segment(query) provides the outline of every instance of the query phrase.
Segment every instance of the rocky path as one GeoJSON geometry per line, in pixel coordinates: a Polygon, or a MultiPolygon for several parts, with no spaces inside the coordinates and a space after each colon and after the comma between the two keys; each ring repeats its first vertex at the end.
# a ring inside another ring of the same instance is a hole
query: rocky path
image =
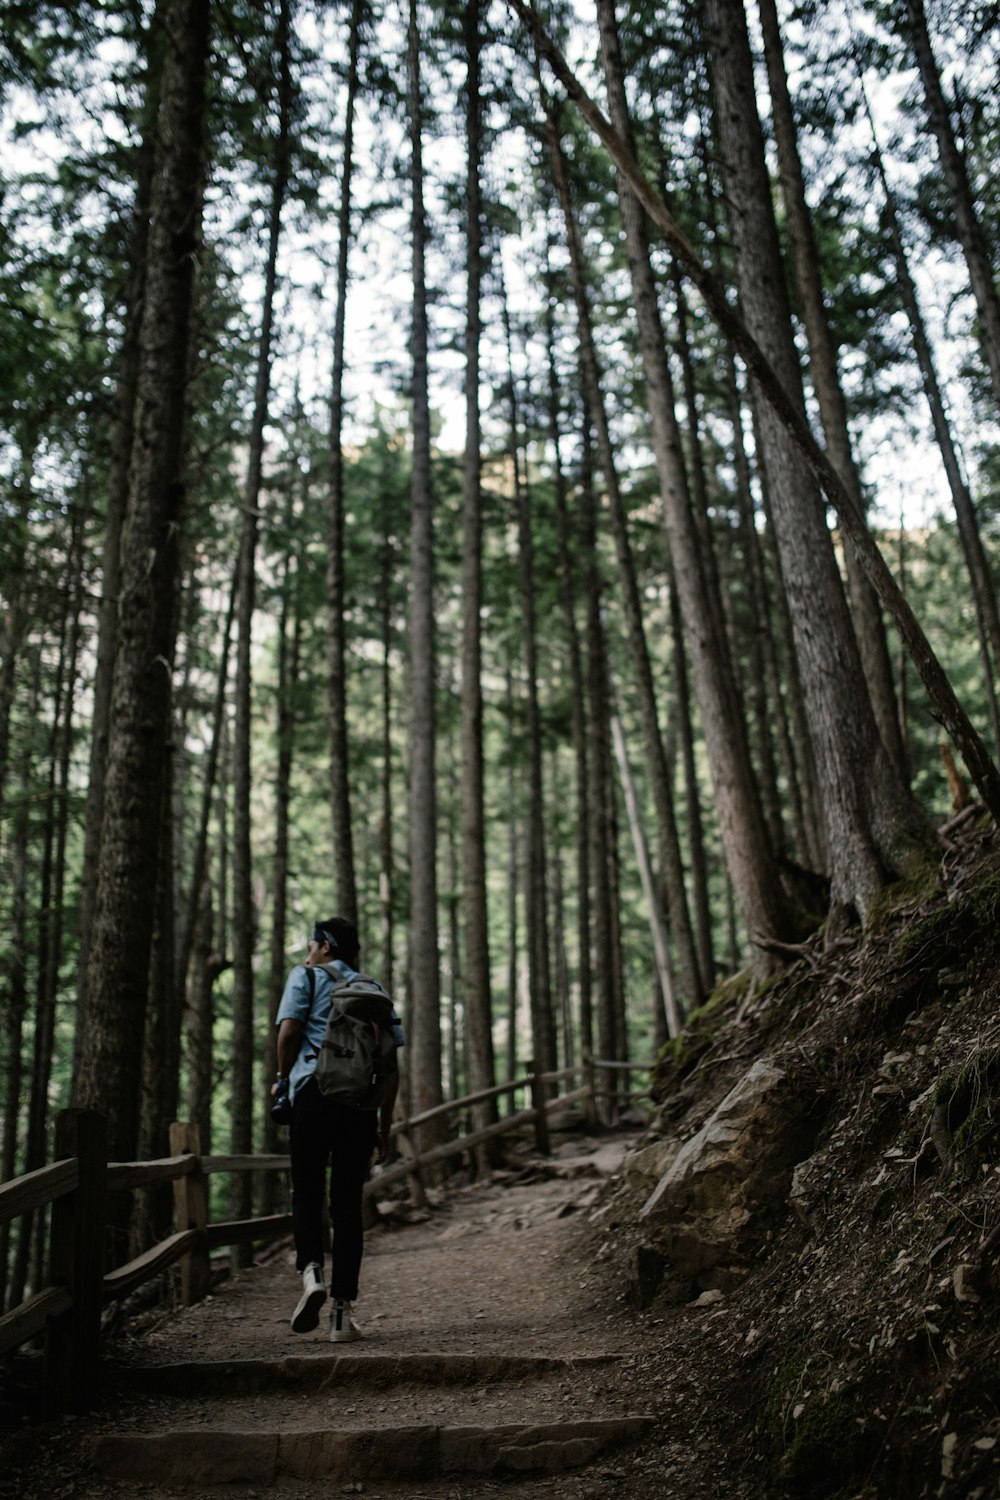
{"type": "Polygon", "coordinates": [[[635,1390],[634,1325],[623,1298],[610,1297],[599,1272],[589,1261],[579,1227],[629,1144],[621,1138],[605,1143],[579,1141],[563,1144],[554,1160],[452,1195],[421,1221],[382,1225],[369,1234],[357,1315],[366,1337],[356,1345],[330,1345],[324,1319],[315,1334],[295,1336],[288,1323],[299,1285],[287,1251],[224,1282],[214,1296],[121,1343],[103,1403],[89,1418],[64,1422],[44,1461],[21,1472],[18,1494],[85,1500],[140,1494],[151,1500],[196,1500],[221,1493],[254,1496],[270,1491],[307,1500],[343,1492],[389,1497],[558,1496],[576,1500],[623,1493],[622,1454],[637,1453],[651,1423],[635,1390]]]}

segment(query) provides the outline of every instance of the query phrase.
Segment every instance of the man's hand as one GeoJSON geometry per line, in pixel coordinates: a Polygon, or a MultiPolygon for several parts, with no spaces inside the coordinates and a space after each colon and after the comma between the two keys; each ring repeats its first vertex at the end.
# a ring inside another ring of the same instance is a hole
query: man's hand
{"type": "Polygon", "coordinates": [[[377,1132],[375,1163],[379,1165],[385,1164],[389,1157],[391,1148],[391,1143],[389,1131],[384,1130],[380,1127],[377,1132]]]}

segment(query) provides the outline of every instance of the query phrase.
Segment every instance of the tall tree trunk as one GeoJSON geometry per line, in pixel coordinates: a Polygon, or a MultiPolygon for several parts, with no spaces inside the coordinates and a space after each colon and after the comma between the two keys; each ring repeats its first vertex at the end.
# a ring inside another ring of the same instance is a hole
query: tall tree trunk
{"type": "Polygon", "coordinates": [[[957,233],[966,261],[979,319],[979,335],[987,361],[996,402],[1000,407],[1000,305],[987,245],[977,215],[965,160],[958,146],[930,40],[923,0],[904,0],[909,31],[922,81],[930,124],[937,141],[942,170],[954,216],[957,233]]]}
{"type": "Polygon", "coordinates": [[[218,663],[211,733],[201,792],[201,806],[191,861],[187,903],[178,940],[177,986],[180,994],[185,995],[196,930],[203,901],[203,886],[206,876],[212,805],[216,795],[220,753],[226,730],[226,714],[229,683],[229,661],[239,584],[238,571],[233,574],[221,641],[218,647],[218,663]]]}
{"type": "MultiPolygon", "coordinates": [[[[515,756],[510,754],[508,764],[507,803],[508,814],[507,883],[507,1003],[506,1026],[506,1079],[511,1082],[516,1076],[518,1065],[518,959],[519,937],[518,905],[521,880],[521,858],[519,828],[518,786],[515,771],[515,756]]],[[[508,659],[506,674],[506,710],[508,725],[514,722],[514,693],[512,668],[508,659]]],[[[513,1109],[513,1098],[509,1105],[513,1109]]]]}
{"type": "Polygon", "coordinates": [[[379,884],[382,924],[382,960],[381,975],[384,986],[392,993],[394,981],[394,884],[395,862],[393,843],[394,818],[392,716],[392,586],[395,558],[391,528],[389,486],[384,485],[382,499],[382,530],[380,567],[381,587],[381,643],[382,647],[381,680],[381,802],[379,829],[380,869],[379,884]]]}
{"type": "Polygon", "coordinates": [[[199,243],[202,170],[202,133],[209,26],[208,0],[173,0],[169,8],[156,167],[153,190],[127,523],[123,550],[118,632],[101,843],[78,1093],[81,1104],[105,1112],[109,1122],[109,1150],[113,1158],[128,1159],[136,1147],[140,1077],[134,1060],[141,1055],[159,854],[160,805],[171,716],[170,674],[173,653],[174,597],[183,514],[184,423],[195,262],[199,243]]]}
{"type": "MultiPolygon", "coordinates": [[[[3,1076],[5,1106],[0,1147],[0,1180],[8,1182],[16,1175],[18,1135],[21,1107],[23,1072],[22,1044],[27,1003],[27,940],[28,784],[29,768],[26,763],[22,769],[20,792],[12,817],[10,884],[10,937],[3,978],[3,1029],[5,1050],[3,1076]]],[[[10,1267],[11,1221],[5,1219],[0,1225],[0,1312],[7,1309],[6,1294],[10,1267]]]]}
{"type": "MultiPolygon", "coordinates": [[[[465,38],[467,61],[466,106],[466,283],[465,386],[466,424],[463,520],[461,716],[461,829],[462,905],[465,953],[465,1022],[470,1092],[488,1089],[495,1083],[487,897],[484,795],[482,662],[482,548],[480,368],[482,253],[480,49],[481,45],[481,8],[479,0],[470,0],[465,9],[465,38]]],[[[475,1107],[474,1124],[481,1128],[497,1117],[495,1101],[475,1107]]]]}
{"type": "Polygon", "coordinates": [[[107,509],[105,514],[101,588],[97,617],[97,639],[91,719],[91,740],[80,900],[76,1047],[74,1062],[74,1088],[77,1080],[87,1007],[87,975],[101,837],[115,656],[117,647],[123,533],[128,497],[130,467],[135,434],[136,404],[142,354],[141,336],[156,142],[156,126],[159,109],[166,0],[157,0],[147,36],[142,138],[135,157],[136,187],[126,252],[127,270],[124,295],[124,336],[119,354],[110,450],[107,509]]]}
{"type": "Polygon", "coordinates": [[[627,522],[602,395],[597,355],[593,337],[583,253],[573,212],[566,165],[555,110],[543,91],[549,147],[569,248],[577,315],[582,377],[589,418],[597,437],[599,458],[609,501],[632,665],[639,693],[647,770],[656,810],[659,864],[668,905],[668,915],[677,949],[680,990],[685,1005],[694,1005],[702,992],[695,945],[689,913],[668,768],[659,726],[658,709],[627,522]]]}
{"type": "MultiPolygon", "coordinates": [[[[278,648],[277,712],[277,762],[275,782],[275,828],[270,883],[272,906],[269,976],[269,1020],[265,1075],[269,1080],[277,1071],[277,1055],[275,1018],[287,971],[287,922],[291,789],[296,719],[294,694],[299,672],[301,632],[300,577],[294,558],[294,524],[288,524],[287,532],[289,540],[283,568],[278,648]]],[[[264,1121],[264,1151],[273,1153],[279,1149],[279,1133],[267,1110],[264,1121]]],[[[261,1213],[272,1213],[275,1196],[272,1184],[273,1174],[265,1174],[261,1197],[261,1213]]],[[[288,522],[295,521],[290,504],[288,522]]]]}
{"type": "Polygon", "coordinates": [[[588,795],[589,791],[587,704],[583,651],[576,604],[582,581],[575,563],[580,538],[573,536],[570,523],[566,478],[561,455],[561,418],[558,376],[555,359],[554,294],[550,285],[544,314],[548,363],[548,425],[553,454],[553,476],[559,558],[560,592],[569,663],[576,816],[575,820],[579,1014],[591,1013],[592,962],[591,957],[591,890],[588,795]]]}
{"type": "Polygon", "coordinates": [[[602,614],[603,586],[597,548],[597,503],[594,489],[592,443],[589,413],[585,413],[582,429],[579,514],[579,542],[584,571],[588,743],[587,758],[589,776],[587,825],[590,839],[589,859],[592,887],[592,985],[590,995],[581,997],[580,1027],[582,1052],[593,1054],[595,1043],[595,1020],[610,1010],[614,991],[613,962],[611,864],[613,789],[610,777],[609,739],[611,714],[607,645],[602,614]]]}
{"type": "MultiPolygon", "coordinates": [[[[674,408],[674,395],[642,209],[624,177],[619,172],[619,191],[658,475],[664,503],[664,515],[713,782],[717,813],[728,867],[745,927],[753,943],[762,938],[764,945],[789,939],[795,932],[795,918],[785,898],[750,759],[742,711],[735,685],[720,607],[693,516],[674,408]]],[[[613,0],[597,0],[602,50],[612,124],[623,141],[631,146],[631,132],[613,0]]],[[[774,965],[767,946],[756,950],[755,967],[763,973],[774,965]]]]}
{"type": "MultiPolygon", "coordinates": [[[[26,740],[20,768],[20,795],[12,812],[13,827],[11,881],[10,942],[6,973],[4,1018],[7,1049],[4,1072],[4,1087],[2,1181],[9,1181],[17,1174],[18,1128],[23,1119],[22,1096],[25,1070],[23,1050],[24,1024],[28,1008],[28,848],[32,784],[31,746],[26,740]]],[[[12,1237],[10,1220],[0,1225],[0,1301],[13,1308],[23,1300],[32,1221],[28,1215],[18,1225],[17,1238],[12,1237]]],[[[37,716],[40,685],[40,654],[34,650],[26,705],[31,720],[37,716]]]]}
{"type": "MultiPolygon", "coordinates": [[[[757,0],[761,23],[773,121],[792,263],[809,347],[809,369],[829,456],[862,515],[866,509],[848,426],[847,408],[838,371],[838,357],[824,302],[818,251],[808,206],[775,0],[757,0]]],[[[883,743],[902,777],[909,775],[903,749],[884,625],[875,592],[865,574],[854,545],[848,539],[845,556],[855,626],[875,718],[883,743]]]]}
{"type": "MultiPolygon", "coordinates": [[[[252,423],[250,432],[239,565],[238,631],[235,694],[233,842],[233,1023],[230,1118],[230,1147],[234,1155],[253,1151],[254,1064],[257,1033],[254,1012],[254,960],[257,926],[252,894],[253,862],[251,836],[252,775],[251,771],[252,657],[256,586],[256,558],[265,430],[269,411],[274,303],[282,216],[290,168],[292,83],[290,56],[291,0],[281,0],[274,46],[278,69],[277,88],[278,122],[268,224],[268,241],[252,423]]],[[[230,1212],[235,1219],[246,1219],[252,1214],[253,1178],[251,1173],[235,1173],[231,1177],[230,1212]]],[[[234,1263],[249,1264],[249,1246],[234,1248],[234,1263]]]]}
{"type": "Polygon", "coordinates": [[[328,452],[328,535],[326,557],[327,623],[327,667],[330,738],[331,801],[336,902],[338,912],[356,925],[358,917],[357,896],[350,800],[346,665],[346,610],[344,562],[345,514],[342,436],[346,308],[352,227],[351,222],[354,126],[355,108],[359,82],[359,57],[365,0],[352,0],[348,69],[338,221],[338,256],[328,452]]]}
{"type": "MultiPolygon", "coordinates": [[[[864,918],[887,879],[899,878],[927,860],[933,847],[929,827],[882,744],[863,680],[862,665],[832,545],[812,476],[797,446],[769,403],[758,400],[758,414],[783,579],[789,604],[813,747],[816,757],[830,847],[833,907],[864,918]]],[[[775,370],[787,398],[804,420],[804,402],[755,100],[751,55],[743,7],[728,0],[705,0],[704,23],[715,106],[721,167],[742,308],[750,332],[775,370]]]]}
{"type": "Polygon", "coordinates": [[[442,1101],[436,851],[434,571],[428,378],[428,338],[425,263],[426,229],[423,192],[422,113],[418,0],[409,0],[407,60],[409,129],[411,148],[411,211],[413,298],[411,345],[413,372],[413,449],[411,495],[409,830],[410,834],[410,1056],[411,1108],[418,1113],[442,1101]]]}
{"type": "Polygon", "coordinates": [[[503,321],[507,351],[510,448],[518,542],[518,556],[527,723],[529,801],[526,857],[525,914],[528,941],[533,1057],[536,1068],[548,1072],[556,1068],[555,1032],[552,999],[548,911],[547,849],[545,822],[541,713],[539,699],[535,596],[535,573],[532,505],[520,437],[520,422],[514,372],[510,321],[506,290],[502,287],[503,321]]]}

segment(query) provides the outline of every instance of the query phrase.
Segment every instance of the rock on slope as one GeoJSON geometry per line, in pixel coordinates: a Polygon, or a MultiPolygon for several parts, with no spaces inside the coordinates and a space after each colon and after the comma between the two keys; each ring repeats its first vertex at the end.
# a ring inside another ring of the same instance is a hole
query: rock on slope
{"type": "Polygon", "coordinates": [[[682,1435],[694,1462],[711,1450],[717,1482],[735,1493],[774,1497],[935,1496],[975,1500],[1000,1493],[1000,854],[995,835],[970,819],[946,847],[938,890],[888,892],[884,911],[866,935],[809,945],[782,977],[754,997],[723,991],[689,1025],[660,1067],[655,1124],[627,1162],[621,1182],[590,1217],[597,1253],[615,1279],[627,1283],[656,1339],[646,1344],[644,1378],[656,1401],[665,1445],[682,1435]]]}

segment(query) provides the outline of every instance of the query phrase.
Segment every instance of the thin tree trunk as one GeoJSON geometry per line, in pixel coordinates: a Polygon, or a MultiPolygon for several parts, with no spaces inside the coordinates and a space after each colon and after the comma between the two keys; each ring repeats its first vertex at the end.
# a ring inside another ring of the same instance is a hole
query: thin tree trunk
{"type": "Polygon", "coordinates": [[[352,0],[348,70],[338,222],[339,239],[336,281],[336,297],[328,452],[328,538],[326,556],[327,624],[327,667],[330,738],[331,800],[336,901],[339,914],[357,924],[357,895],[350,799],[346,666],[346,609],[344,564],[345,514],[342,436],[346,311],[350,247],[352,242],[351,209],[355,107],[359,82],[359,57],[365,0],[352,0]]]}
{"type": "MultiPolygon", "coordinates": [[[[481,10],[479,0],[472,0],[465,6],[467,171],[466,176],[466,285],[465,384],[466,427],[464,478],[462,578],[461,757],[461,867],[465,965],[465,1024],[470,1092],[491,1088],[495,1082],[488,920],[484,794],[482,660],[482,541],[480,376],[482,237],[481,167],[482,159],[480,78],[481,10]]],[[[474,1108],[473,1125],[481,1128],[498,1117],[494,1100],[474,1108]]]]}
{"type": "Polygon", "coordinates": [[[575,562],[579,538],[573,536],[570,525],[566,480],[560,451],[561,423],[559,384],[555,360],[554,297],[551,287],[546,301],[545,324],[548,365],[548,405],[549,437],[553,451],[553,475],[559,557],[560,591],[569,662],[576,815],[575,820],[579,1014],[590,1014],[592,1001],[590,856],[588,798],[589,784],[586,686],[580,628],[577,623],[576,604],[581,582],[575,562]]]}
{"type": "Polygon", "coordinates": [[[392,723],[392,585],[395,556],[391,535],[389,488],[387,484],[383,489],[381,564],[381,626],[382,648],[381,679],[381,808],[379,832],[380,867],[379,886],[382,922],[382,983],[391,994],[394,982],[394,869],[393,831],[394,821],[392,723]]]}
{"type": "MultiPolygon", "coordinates": [[[[518,905],[521,861],[519,832],[518,787],[515,771],[515,758],[512,752],[508,758],[507,806],[508,811],[507,890],[507,1002],[506,1029],[506,1077],[509,1082],[516,1077],[518,1064],[518,1040],[517,1027],[518,1005],[518,954],[519,936],[518,905]]],[[[512,668],[508,660],[506,674],[506,708],[508,725],[514,725],[514,693],[512,668]]],[[[508,1108],[513,1109],[513,1098],[508,1108]]]]}
{"type": "Polygon", "coordinates": [[[535,604],[535,568],[531,494],[524,471],[512,354],[511,332],[506,290],[502,288],[503,321],[507,351],[510,448],[517,525],[522,637],[526,694],[529,792],[525,913],[528,942],[533,1056],[536,1068],[546,1072],[556,1069],[556,1053],[550,964],[542,738],[539,696],[535,604]]]}
{"type": "Polygon", "coordinates": [[[667,932],[661,913],[627,750],[620,718],[614,713],[611,723],[612,738],[640,880],[647,907],[658,982],[667,1019],[669,1036],[674,1037],[680,1033],[682,1021],[675,997],[670,965],[667,932]]]}
{"type": "Polygon", "coordinates": [[[694,1005],[702,992],[685,886],[669,776],[659,725],[657,704],[627,521],[601,389],[600,376],[593,336],[582,251],[573,211],[565,160],[555,111],[543,92],[550,154],[565,224],[576,301],[582,377],[589,418],[596,432],[599,457],[610,507],[630,653],[639,694],[647,770],[653,795],[658,835],[658,857],[668,905],[668,915],[677,948],[681,992],[685,1005],[694,1005]]]}
{"type": "MultiPolygon", "coordinates": [[[[288,550],[284,559],[279,629],[277,698],[278,750],[275,783],[275,829],[270,882],[272,905],[269,976],[269,1020],[265,1078],[270,1079],[278,1072],[275,1019],[287,970],[287,923],[291,790],[296,724],[294,693],[299,674],[301,634],[300,575],[294,558],[294,507],[289,505],[286,530],[288,550]]],[[[265,1110],[263,1148],[266,1153],[279,1150],[279,1128],[265,1110]]],[[[275,1199],[273,1174],[264,1174],[261,1197],[261,1214],[272,1213],[275,1199]]]]}
{"type": "Polygon", "coordinates": [[[418,1113],[442,1102],[441,1047],[436,855],[434,570],[428,378],[428,341],[425,249],[427,234],[424,210],[422,143],[422,104],[417,0],[409,0],[407,60],[409,129],[411,149],[411,211],[413,298],[411,345],[413,365],[413,449],[411,495],[409,828],[410,832],[410,1060],[411,1108],[418,1113]]]}
{"type": "MultiPolygon", "coordinates": [[[[251,768],[252,662],[258,526],[265,430],[269,409],[274,305],[282,214],[290,170],[292,83],[290,55],[291,0],[281,0],[276,33],[278,128],[275,143],[275,163],[270,202],[262,313],[244,499],[243,524],[239,562],[240,576],[235,697],[233,843],[233,1023],[230,1120],[230,1148],[235,1155],[253,1151],[255,1026],[254,1005],[254,954],[258,929],[252,894],[253,861],[251,838],[252,773],[251,768]]],[[[236,1220],[252,1215],[253,1175],[238,1172],[231,1177],[230,1212],[236,1220]]],[[[250,1248],[245,1245],[234,1247],[234,1264],[249,1264],[250,1248]]]]}
{"type": "Polygon", "coordinates": [[[977,214],[964,156],[958,146],[930,40],[923,0],[904,0],[910,34],[923,85],[930,124],[937,141],[943,175],[953,211],[957,233],[966,261],[978,313],[978,332],[989,370],[995,399],[1000,407],[1000,306],[987,244],[977,214]]]}
{"type": "Polygon", "coordinates": [[[173,654],[174,598],[183,515],[184,423],[194,276],[200,225],[203,114],[210,11],[206,0],[173,0],[169,13],[156,174],[153,188],[133,460],[131,465],[103,821],[78,1095],[82,1105],[105,1112],[109,1122],[109,1151],[114,1159],[130,1159],[136,1147],[140,1077],[134,1061],[141,1055],[156,884],[159,862],[159,811],[171,719],[170,666],[173,654]]]}

